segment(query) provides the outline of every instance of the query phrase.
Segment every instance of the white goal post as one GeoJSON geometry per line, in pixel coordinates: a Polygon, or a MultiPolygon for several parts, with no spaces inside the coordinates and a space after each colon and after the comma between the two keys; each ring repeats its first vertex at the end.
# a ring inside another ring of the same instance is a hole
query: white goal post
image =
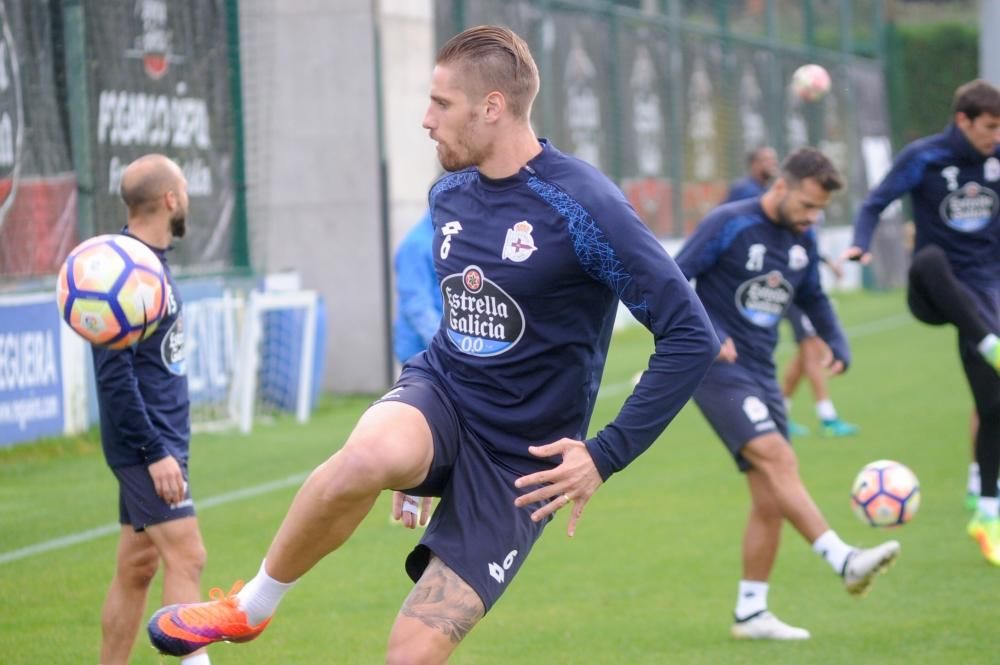
{"type": "Polygon", "coordinates": [[[302,310],[304,317],[300,338],[295,406],[296,417],[299,422],[307,422],[311,409],[316,339],[316,329],[318,297],[315,291],[266,292],[252,291],[249,296],[238,346],[232,386],[229,396],[229,412],[233,414],[241,432],[249,433],[252,429],[257,402],[264,336],[264,324],[266,313],[293,310],[302,310]]]}

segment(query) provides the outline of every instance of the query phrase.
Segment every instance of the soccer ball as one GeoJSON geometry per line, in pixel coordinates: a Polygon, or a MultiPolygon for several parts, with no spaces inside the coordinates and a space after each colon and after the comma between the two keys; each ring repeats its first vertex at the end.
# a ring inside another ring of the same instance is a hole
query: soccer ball
{"type": "Polygon", "coordinates": [[[867,464],[855,478],[851,494],[851,501],[854,512],[864,522],[875,527],[889,527],[901,525],[911,520],[915,514],[920,504],[920,489],[918,479],[910,469],[901,463],[889,460],[880,460],[867,464]]]}
{"type": "Polygon", "coordinates": [[[71,251],[62,266],[57,279],[57,303],[62,317],[74,331],[92,344],[120,350],[145,339],[154,332],[165,313],[167,288],[163,265],[153,251],[136,239],[119,233],[94,237],[81,243],[71,251]]]}
{"type": "Polygon", "coordinates": [[[819,100],[829,91],[831,84],[831,79],[826,69],[817,64],[805,64],[796,69],[792,77],[792,88],[795,95],[804,101],[811,102],[819,100]]]}

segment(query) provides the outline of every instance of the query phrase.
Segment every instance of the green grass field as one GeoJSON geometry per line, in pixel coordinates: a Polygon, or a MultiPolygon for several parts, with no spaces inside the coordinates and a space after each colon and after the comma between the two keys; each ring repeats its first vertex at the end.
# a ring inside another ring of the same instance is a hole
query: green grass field
{"type": "MultiPolygon", "coordinates": [[[[589,664],[740,663],[992,663],[998,661],[995,606],[1000,570],[987,565],[964,531],[967,516],[962,506],[969,446],[967,428],[970,399],[960,371],[953,331],[917,325],[906,313],[902,293],[838,295],[839,311],[852,342],[855,360],[851,371],[831,384],[841,415],[863,426],[861,437],[839,440],[806,437],[796,440],[802,473],[816,501],[845,540],[866,546],[892,536],[904,544],[900,561],[863,600],[849,597],[828,567],[790,527],[771,581],[770,608],[783,618],[813,632],[807,643],[735,643],[728,634],[739,573],[740,542],[747,506],[746,485],[694,406],[688,405],[656,445],[594,495],[573,539],[565,536],[565,515],[554,520],[506,596],[469,636],[451,661],[460,664],[529,663],[589,664]],[[912,467],[922,482],[923,504],[913,524],[884,533],[861,524],[850,512],[848,492],[861,465],[879,458],[895,458],[912,467]]],[[[20,447],[0,453],[0,663],[97,663],[102,598],[113,571],[114,535],[105,535],[12,559],[11,552],[114,523],[117,491],[94,437],[20,447]]],[[[306,426],[289,421],[258,427],[252,435],[198,435],[193,445],[193,486],[209,555],[203,586],[229,586],[235,578],[252,576],[303,475],[341,445],[368,397],[326,401],[306,426]]],[[[380,663],[390,624],[410,586],[401,562],[419,534],[388,525],[389,499],[386,493],[346,547],[322,562],[288,595],[270,629],[252,645],[214,645],[210,653],[214,664],[380,663]]],[[[593,424],[598,428],[612,418],[628,391],[629,377],[644,366],[653,345],[647,332],[634,327],[616,336],[593,424]]],[[[794,409],[799,421],[815,426],[809,392],[804,385],[794,409]]],[[[132,658],[138,664],[161,663],[142,635],[132,658]]],[[[783,342],[778,357],[787,361],[793,346],[783,342]]],[[[157,580],[148,611],[159,605],[157,580]]]]}

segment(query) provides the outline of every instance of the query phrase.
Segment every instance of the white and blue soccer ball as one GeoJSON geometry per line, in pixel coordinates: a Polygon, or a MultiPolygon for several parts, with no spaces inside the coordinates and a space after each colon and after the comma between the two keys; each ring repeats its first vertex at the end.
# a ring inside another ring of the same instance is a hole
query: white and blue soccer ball
{"type": "Polygon", "coordinates": [[[916,476],[907,466],[893,460],[878,460],[865,465],[855,479],[851,493],[851,504],[856,515],[865,523],[875,527],[892,527],[904,524],[911,520],[919,508],[921,496],[919,482],[916,476]]]}

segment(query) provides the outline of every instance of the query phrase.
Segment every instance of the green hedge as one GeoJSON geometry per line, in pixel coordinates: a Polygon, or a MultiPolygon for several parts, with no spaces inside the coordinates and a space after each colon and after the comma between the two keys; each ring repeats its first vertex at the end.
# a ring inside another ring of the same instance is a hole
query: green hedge
{"type": "Polygon", "coordinates": [[[888,25],[888,45],[887,80],[894,137],[897,149],[914,139],[940,131],[950,118],[950,111],[954,90],[961,84],[978,76],[978,25],[954,22],[888,25]]]}

